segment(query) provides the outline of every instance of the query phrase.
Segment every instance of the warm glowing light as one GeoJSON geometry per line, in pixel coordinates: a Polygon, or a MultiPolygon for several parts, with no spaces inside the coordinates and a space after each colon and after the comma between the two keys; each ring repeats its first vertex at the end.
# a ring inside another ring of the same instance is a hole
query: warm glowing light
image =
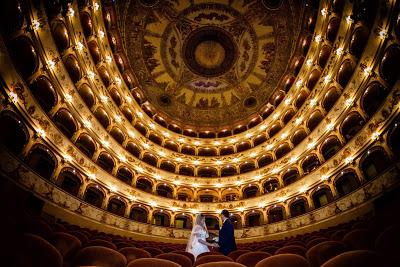
{"type": "Polygon", "coordinates": [[[255,180],[259,180],[262,179],[262,175],[256,175],[255,178],[255,180]]]}
{"type": "Polygon", "coordinates": [[[307,187],[305,186],[304,186],[300,188],[299,193],[301,193],[301,194],[306,192],[307,191],[307,187]]]}
{"type": "Polygon", "coordinates": [[[380,136],[380,133],[378,132],[374,132],[373,134],[372,132],[371,139],[374,140],[378,140],[380,136]]]}
{"type": "Polygon", "coordinates": [[[280,197],[278,199],[279,202],[284,202],[286,199],[286,197],[284,196],[280,197]]]}
{"type": "Polygon", "coordinates": [[[316,143],[310,142],[312,143],[307,144],[307,147],[309,150],[314,148],[315,144],[316,143]]]}
{"type": "Polygon", "coordinates": [[[95,76],[95,73],[92,71],[88,71],[87,73],[87,77],[91,80],[93,80],[95,76]]]}
{"type": "Polygon", "coordinates": [[[215,187],[220,188],[222,187],[222,184],[221,183],[217,183],[216,185],[215,183],[215,187]]]}
{"type": "Polygon", "coordinates": [[[152,130],[153,129],[155,128],[155,125],[152,123],[150,123],[149,126],[152,130]]]}
{"type": "Polygon", "coordinates": [[[167,132],[163,132],[163,135],[167,138],[171,137],[169,136],[171,135],[167,132]]]}
{"type": "Polygon", "coordinates": [[[102,40],[103,39],[105,35],[104,31],[100,30],[99,31],[99,36],[102,40]]]}
{"type": "Polygon", "coordinates": [[[300,125],[302,121],[302,118],[296,118],[294,122],[295,124],[296,125],[300,125]]]}
{"type": "Polygon", "coordinates": [[[353,157],[352,156],[348,156],[350,157],[345,158],[345,164],[349,164],[353,161],[353,157]]]}
{"type": "Polygon", "coordinates": [[[139,112],[137,114],[139,118],[143,118],[143,113],[139,112]]]}
{"type": "Polygon", "coordinates": [[[298,88],[302,86],[303,82],[301,79],[296,82],[296,87],[298,87],[298,88]]]}
{"type": "Polygon", "coordinates": [[[159,153],[158,154],[163,157],[167,156],[165,155],[167,154],[163,151],[159,151],[159,153]]]}
{"type": "Polygon", "coordinates": [[[275,120],[277,120],[279,118],[279,114],[275,113],[272,118],[275,120]]]}
{"type": "Polygon", "coordinates": [[[384,40],[387,36],[387,31],[385,29],[381,29],[383,30],[379,31],[378,35],[380,39],[384,40]]]}
{"type": "Polygon", "coordinates": [[[108,97],[104,95],[100,95],[100,101],[104,103],[107,103],[108,101],[108,97]]]}
{"type": "Polygon", "coordinates": [[[93,4],[93,7],[96,12],[99,8],[99,4],[97,2],[93,4]]]}
{"type": "Polygon", "coordinates": [[[286,139],[288,135],[288,133],[286,132],[281,134],[281,139],[286,139]]]}
{"type": "Polygon", "coordinates": [[[346,99],[345,103],[346,107],[350,107],[353,103],[353,99],[349,98],[347,99],[346,99]]]}
{"type": "Polygon", "coordinates": [[[306,65],[310,67],[311,65],[312,67],[313,61],[312,59],[308,59],[306,62],[306,65]]]}
{"type": "Polygon", "coordinates": [[[47,62],[47,65],[50,70],[54,70],[55,66],[55,61],[51,59],[50,58],[47,62]]]}
{"type": "Polygon", "coordinates": [[[179,137],[178,142],[183,143],[185,142],[185,139],[184,138],[180,138],[179,137]]]}
{"type": "Polygon", "coordinates": [[[315,42],[318,43],[322,40],[321,34],[320,36],[319,34],[315,36],[315,42]]]}
{"type": "Polygon", "coordinates": [[[197,189],[198,185],[197,183],[193,183],[192,185],[195,189],[196,187],[197,189]]]}
{"type": "Polygon", "coordinates": [[[268,127],[264,124],[263,123],[260,127],[260,131],[261,129],[262,131],[266,129],[268,127]]]}
{"type": "Polygon", "coordinates": [[[75,12],[72,7],[69,7],[68,11],[67,12],[67,16],[71,18],[72,17],[74,16],[75,12]]]}
{"type": "Polygon", "coordinates": [[[235,138],[233,138],[228,141],[233,144],[234,143],[237,141],[235,138]]]}
{"type": "Polygon", "coordinates": [[[251,138],[252,137],[252,133],[248,133],[244,136],[246,136],[246,138],[251,138]]]}
{"type": "Polygon", "coordinates": [[[218,141],[214,141],[213,144],[217,146],[221,145],[220,144],[220,142],[218,141]]]}
{"type": "Polygon", "coordinates": [[[40,128],[39,127],[36,131],[37,138],[38,137],[44,139],[46,136],[46,134],[44,130],[40,128]]]}
{"type": "Polygon", "coordinates": [[[143,143],[143,147],[146,149],[149,149],[150,147],[151,146],[147,143],[143,143]]]}
{"type": "Polygon", "coordinates": [[[235,163],[239,162],[239,158],[234,158],[233,157],[232,162],[235,163]]]}
{"type": "Polygon", "coordinates": [[[257,153],[256,152],[252,152],[250,155],[251,158],[253,158],[257,156],[257,153]]]}
{"type": "Polygon", "coordinates": [[[328,131],[332,131],[334,128],[334,124],[333,123],[329,123],[328,125],[327,123],[326,130],[328,131]]]}
{"type": "Polygon", "coordinates": [[[120,155],[119,158],[121,162],[126,162],[127,160],[126,156],[122,155],[120,155]]]}
{"type": "Polygon", "coordinates": [[[339,56],[343,55],[344,49],[343,51],[343,47],[338,47],[340,48],[337,48],[335,52],[337,56],[339,56]]]}
{"type": "Polygon", "coordinates": [[[109,63],[113,62],[112,61],[112,57],[108,55],[106,57],[106,61],[109,63]]]}
{"type": "Polygon", "coordinates": [[[237,209],[239,212],[243,212],[244,210],[244,208],[242,207],[240,207],[237,209]]]}
{"type": "Polygon", "coordinates": [[[289,163],[292,164],[296,162],[297,161],[297,157],[294,156],[289,159],[289,163]]]}
{"type": "Polygon", "coordinates": [[[162,177],[158,174],[155,174],[154,177],[155,179],[160,180],[161,178],[162,177]]]}
{"type": "Polygon", "coordinates": [[[285,100],[285,105],[290,105],[291,101],[291,99],[289,98],[285,100]]]}
{"type": "Polygon", "coordinates": [[[66,154],[64,156],[64,161],[67,162],[71,162],[72,161],[72,157],[70,155],[66,154]]]}
{"type": "Polygon", "coordinates": [[[348,25],[349,23],[349,25],[353,23],[354,22],[350,15],[346,17],[346,21],[348,25]]]}
{"type": "Polygon", "coordinates": [[[193,141],[194,145],[198,146],[199,144],[200,146],[200,142],[198,141],[194,141],[194,143],[193,141]]]}
{"type": "Polygon", "coordinates": [[[179,180],[175,180],[172,182],[176,185],[181,185],[181,181],[179,180]]]}
{"type": "Polygon", "coordinates": [[[328,180],[329,176],[327,175],[322,175],[321,178],[322,181],[324,181],[328,180]]]}
{"type": "Polygon", "coordinates": [[[221,165],[222,163],[222,161],[218,160],[216,161],[215,162],[216,165],[221,165]]]}
{"type": "Polygon", "coordinates": [[[195,165],[199,165],[200,162],[198,160],[194,160],[193,163],[195,165]]]}
{"type": "Polygon", "coordinates": [[[78,41],[76,45],[76,49],[80,52],[82,51],[84,47],[82,43],[79,41],[78,41]]]}
{"type": "Polygon", "coordinates": [[[119,77],[116,77],[115,80],[116,83],[119,87],[121,85],[122,81],[119,77]]]}
{"type": "Polygon", "coordinates": [[[182,162],[182,158],[178,157],[175,159],[175,160],[179,162],[182,162]]]}
{"type": "Polygon", "coordinates": [[[273,145],[272,144],[268,144],[266,147],[267,150],[272,150],[273,149],[273,145]]]}
{"type": "Polygon", "coordinates": [[[366,67],[363,72],[364,74],[364,76],[368,77],[370,75],[372,71],[372,67],[366,67]]]}
{"type": "Polygon", "coordinates": [[[87,175],[89,179],[94,180],[96,179],[96,177],[94,173],[88,173],[87,175]]]}
{"type": "Polygon", "coordinates": [[[320,10],[322,11],[321,12],[322,16],[324,16],[324,18],[327,14],[327,10],[328,9],[324,8],[320,10]]]}
{"type": "Polygon", "coordinates": [[[131,131],[129,131],[128,134],[131,138],[134,138],[136,136],[135,132],[131,131]]]}
{"type": "Polygon", "coordinates": [[[137,172],[142,173],[144,172],[144,169],[142,167],[138,166],[136,168],[137,172]]]}
{"type": "Polygon", "coordinates": [[[310,106],[312,107],[316,106],[317,102],[317,99],[313,98],[315,99],[310,100],[310,106]]]}
{"type": "Polygon", "coordinates": [[[85,120],[83,123],[86,128],[91,128],[92,127],[92,123],[88,120],[85,120]]]}
{"type": "Polygon", "coordinates": [[[108,147],[109,147],[110,143],[109,145],[109,141],[105,140],[102,141],[103,146],[108,147]]]}
{"type": "Polygon", "coordinates": [[[271,174],[276,174],[280,171],[276,168],[273,168],[271,171],[271,174]]]}
{"type": "Polygon", "coordinates": [[[71,103],[73,99],[71,95],[70,94],[66,94],[65,97],[65,101],[69,103],[71,103]]]}
{"type": "Polygon", "coordinates": [[[41,25],[39,21],[35,19],[33,19],[31,25],[32,25],[32,29],[36,31],[39,30],[39,29],[41,25]]]}
{"type": "Polygon", "coordinates": [[[327,84],[331,81],[331,76],[330,75],[326,75],[324,78],[324,83],[327,84]]]}
{"type": "Polygon", "coordinates": [[[17,103],[18,101],[18,95],[14,92],[10,92],[9,95],[10,101],[14,103],[17,103]]]}
{"type": "Polygon", "coordinates": [[[242,182],[241,181],[237,181],[234,183],[238,186],[242,185],[242,182]]]}

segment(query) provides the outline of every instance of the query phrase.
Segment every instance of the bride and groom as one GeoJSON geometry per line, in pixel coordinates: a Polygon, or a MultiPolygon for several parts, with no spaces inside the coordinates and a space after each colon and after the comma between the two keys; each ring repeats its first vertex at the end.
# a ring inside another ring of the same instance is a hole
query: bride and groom
{"type": "Polygon", "coordinates": [[[214,247],[219,248],[219,251],[225,255],[227,255],[232,251],[236,250],[236,244],[234,234],[234,228],[232,223],[229,218],[229,213],[226,209],[221,212],[221,217],[223,224],[219,232],[219,236],[212,239],[216,242],[214,243],[210,243],[205,240],[209,237],[207,228],[205,222],[205,217],[201,214],[197,215],[195,223],[193,227],[192,232],[187,245],[186,251],[192,253],[196,259],[199,254],[210,251],[208,247],[214,247]]]}

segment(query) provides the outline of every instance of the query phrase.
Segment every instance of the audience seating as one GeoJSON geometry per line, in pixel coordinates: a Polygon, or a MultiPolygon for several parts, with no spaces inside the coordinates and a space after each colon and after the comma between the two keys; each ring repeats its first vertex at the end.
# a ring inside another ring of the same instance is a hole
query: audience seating
{"type": "Polygon", "coordinates": [[[147,258],[151,258],[152,256],[149,252],[142,249],[131,247],[127,247],[119,250],[119,252],[125,256],[128,262],[129,262],[136,259],[147,258]]]}
{"type": "Polygon", "coordinates": [[[349,251],[336,256],[325,263],[320,267],[354,267],[358,266],[363,267],[370,267],[389,266],[383,260],[377,253],[373,251],[363,250],[356,250],[352,251],[349,251]]]}
{"type": "Polygon", "coordinates": [[[60,252],[64,259],[65,260],[67,260],[74,256],[75,256],[76,252],[81,248],[82,244],[80,240],[76,237],[70,234],[63,232],[55,232],[52,236],[50,240],[50,243],[60,252]]]}
{"type": "Polygon", "coordinates": [[[281,266],[288,267],[308,267],[310,266],[308,262],[304,257],[294,254],[278,254],[280,255],[275,255],[267,258],[257,263],[255,267],[283,267],[281,266]]]}
{"type": "Polygon", "coordinates": [[[250,250],[237,250],[232,252],[228,255],[232,260],[236,261],[237,258],[242,255],[246,253],[251,252],[250,250]]]}
{"type": "Polygon", "coordinates": [[[378,237],[376,240],[375,245],[375,250],[380,253],[388,260],[386,261],[400,263],[400,244],[399,246],[400,238],[400,227],[397,225],[392,225],[384,230],[378,237]]]}
{"type": "Polygon", "coordinates": [[[107,247],[95,246],[87,247],[80,250],[75,257],[74,266],[78,265],[79,266],[87,266],[92,265],[106,267],[125,267],[127,263],[125,256],[117,251],[114,250],[107,247]]]}
{"type": "Polygon", "coordinates": [[[117,250],[117,246],[111,242],[101,239],[93,239],[95,240],[90,240],[87,244],[86,242],[86,246],[100,246],[109,248],[115,250],[117,250]]]}
{"type": "Polygon", "coordinates": [[[305,247],[297,245],[289,245],[281,248],[276,251],[275,254],[288,254],[286,253],[296,254],[305,257],[307,251],[305,247]]]}
{"type": "Polygon", "coordinates": [[[173,253],[180,254],[186,256],[191,260],[192,264],[195,262],[195,258],[194,255],[188,252],[184,251],[180,251],[174,250],[173,253]]]}
{"type": "Polygon", "coordinates": [[[240,256],[236,259],[236,262],[240,263],[248,267],[254,267],[257,263],[266,258],[271,256],[272,255],[266,252],[258,251],[256,252],[249,252],[240,256]]]}
{"type": "Polygon", "coordinates": [[[130,262],[127,266],[128,267],[181,267],[180,265],[174,262],[172,262],[168,260],[153,258],[143,258],[141,259],[137,259],[130,262]]]}
{"type": "Polygon", "coordinates": [[[197,258],[195,263],[194,266],[197,266],[205,263],[212,262],[228,261],[232,261],[233,263],[233,260],[227,256],[221,255],[206,255],[199,258],[199,257],[197,258]]]}
{"type": "Polygon", "coordinates": [[[210,262],[212,263],[207,263],[196,266],[198,267],[245,267],[247,266],[234,262],[210,262]]]}
{"type": "Polygon", "coordinates": [[[152,257],[157,257],[155,256],[165,253],[162,250],[154,247],[145,247],[142,249],[150,253],[152,257]]]}
{"type": "Polygon", "coordinates": [[[211,252],[206,252],[202,253],[197,256],[197,259],[203,257],[203,256],[212,255],[223,255],[222,253],[214,251],[209,251],[211,252]]]}
{"type": "Polygon", "coordinates": [[[160,254],[155,257],[158,258],[168,260],[177,263],[183,267],[191,267],[193,264],[191,260],[186,256],[180,254],[172,253],[163,253],[165,254],[160,254]]]}
{"type": "Polygon", "coordinates": [[[346,246],[343,242],[335,241],[325,241],[314,246],[307,251],[306,256],[309,262],[311,267],[318,267],[328,260],[346,251],[347,250],[346,246]]]}
{"type": "Polygon", "coordinates": [[[345,235],[342,240],[347,244],[353,249],[358,250],[365,250],[374,249],[374,238],[371,234],[367,229],[354,229],[345,235]]]}

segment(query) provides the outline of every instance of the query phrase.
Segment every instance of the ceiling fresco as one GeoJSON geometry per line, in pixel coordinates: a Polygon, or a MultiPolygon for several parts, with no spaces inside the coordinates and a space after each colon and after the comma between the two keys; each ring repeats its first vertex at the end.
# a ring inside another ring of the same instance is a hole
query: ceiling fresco
{"type": "Polygon", "coordinates": [[[247,118],[256,112],[266,103],[282,77],[286,69],[297,40],[300,27],[295,24],[302,20],[291,18],[298,16],[298,9],[291,9],[291,1],[181,1],[177,0],[157,1],[136,0],[128,2],[125,7],[124,28],[125,43],[130,63],[141,88],[149,101],[158,111],[181,123],[195,127],[219,127],[223,125],[230,125],[247,118]]]}

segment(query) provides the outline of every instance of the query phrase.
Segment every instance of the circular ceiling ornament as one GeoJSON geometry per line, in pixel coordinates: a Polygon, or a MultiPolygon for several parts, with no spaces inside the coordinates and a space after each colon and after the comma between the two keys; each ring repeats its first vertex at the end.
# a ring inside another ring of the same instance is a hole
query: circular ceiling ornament
{"type": "Polygon", "coordinates": [[[191,71],[199,75],[206,77],[214,77],[225,73],[231,69],[235,62],[237,57],[237,49],[234,40],[226,31],[221,28],[213,26],[206,26],[198,29],[189,35],[184,44],[182,53],[184,61],[191,71]]]}
{"type": "Polygon", "coordinates": [[[296,38],[301,28],[295,23],[300,23],[301,19],[294,20],[297,8],[290,8],[290,1],[283,1],[284,8],[268,12],[262,1],[252,1],[225,3],[201,3],[184,0],[168,0],[157,2],[145,2],[155,4],[154,8],[143,8],[143,0],[132,0],[128,7],[124,23],[124,36],[129,60],[140,87],[153,107],[175,123],[193,127],[198,130],[224,127],[251,117],[256,109],[260,108],[269,98],[282,78],[296,45],[296,38]],[[252,108],[244,108],[245,99],[251,96],[256,99],[252,108]],[[165,94],[171,98],[168,103],[162,100],[165,94]]]}

